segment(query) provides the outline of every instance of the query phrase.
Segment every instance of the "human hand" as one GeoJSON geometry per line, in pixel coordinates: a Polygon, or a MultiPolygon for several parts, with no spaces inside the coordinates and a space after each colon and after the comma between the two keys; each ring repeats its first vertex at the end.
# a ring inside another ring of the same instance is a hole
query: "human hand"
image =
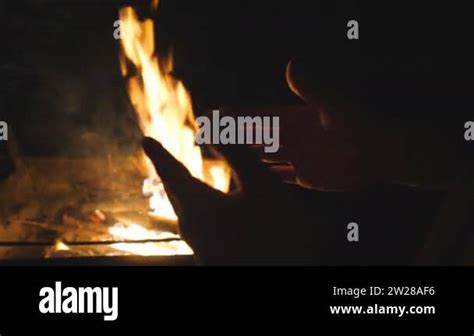
{"type": "Polygon", "coordinates": [[[198,259],[205,264],[218,264],[222,265],[237,264],[311,264],[316,244],[312,241],[316,230],[311,208],[314,204],[310,199],[315,196],[313,192],[300,187],[282,182],[262,165],[251,151],[240,145],[217,146],[219,151],[231,165],[236,173],[238,187],[228,195],[214,189],[190,175],[189,171],[156,141],[146,137],[142,143],[146,153],[150,158],[163,182],[167,193],[179,219],[180,233],[193,249],[198,259]]]}

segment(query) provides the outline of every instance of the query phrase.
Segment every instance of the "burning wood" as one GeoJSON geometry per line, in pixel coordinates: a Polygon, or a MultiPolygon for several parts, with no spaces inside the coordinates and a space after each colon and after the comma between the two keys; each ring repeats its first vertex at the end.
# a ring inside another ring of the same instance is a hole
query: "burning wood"
{"type": "Polygon", "coordinates": [[[156,221],[147,214],[148,207],[146,198],[140,193],[140,181],[143,177],[131,159],[115,159],[111,161],[113,166],[119,166],[121,170],[105,176],[99,176],[96,172],[103,172],[110,163],[108,159],[44,159],[18,158],[22,163],[17,173],[9,178],[0,188],[0,258],[65,257],[79,256],[152,255],[188,255],[193,253],[188,246],[183,242],[169,224],[156,221]]]}

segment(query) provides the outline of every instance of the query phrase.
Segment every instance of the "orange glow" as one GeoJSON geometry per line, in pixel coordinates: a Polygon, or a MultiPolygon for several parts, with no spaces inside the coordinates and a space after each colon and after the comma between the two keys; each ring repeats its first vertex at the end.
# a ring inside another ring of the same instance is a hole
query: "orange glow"
{"type": "Polygon", "coordinates": [[[66,251],[70,250],[69,246],[68,246],[60,240],[59,239],[55,241],[54,249],[57,251],[66,251]]]}
{"type": "MultiPolygon", "coordinates": [[[[226,162],[221,160],[208,160],[202,157],[201,149],[195,144],[194,139],[197,129],[190,95],[181,81],[175,79],[171,74],[173,70],[173,60],[172,55],[159,56],[155,54],[155,39],[152,19],[140,20],[132,7],[123,7],[118,14],[121,22],[121,49],[119,57],[121,73],[127,80],[128,94],[137,114],[140,127],[144,135],[158,140],[174,157],[185,165],[193,176],[205,182],[216,189],[227,193],[230,185],[230,169],[226,162]]],[[[151,215],[164,220],[177,222],[177,216],[173,209],[164,189],[162,182],[148,158],[142,153],[148,177],[143,184],[143,192],[149,199],[151,215]]],[[[121,244],[117,248],[137,254],[150,253],[154,254],[169,253],[163,251],[158,248],[145,251],[139,251],[129,244],[121,244]]],[[[120,236],[127,239],[134,239],[139,229],[135,227],[124,231],[120,236]]],[[[175,247],[179,253],[188,254],[190,250],[188,245],[175,247]]],[[[141,236],[150,238],[151,232],[142,231],[141,236]]],[[[151,5],[155,10],[158,6],[159,1],[154,0],[151,5]]],[[[117,237],[117,228],[112,228],[110,232],[117,237]]]]}
{"type": "Polygon", "coordinates": [[[161,232],[147,229],[139,225],[135,224],[126,225],[121,223],[116,223],[109,231],[116,239],[138,240],[155,239],[178,238],[174,241],[164,242],[128,243],[119,243],[111,245],[115,249],[136,255],[148,256],[157,255],[192,255],[193,251],[184,241],[178,240],[179,236],[166,232],[161,232]]]}
{"type": "MultiPolygon", "coordinates": [[[[122,74],[128,78],[128,93],[137,114],[140,126],[144,135],[149,136],[159,141],[173,156],[184,164],[193,176],[224,192],[228,192],[230,180],[230,168],[223,162],[215,162],[211,164],[205,164],[200,148],[194,143],[194,137],[197,129],[193,112],[191,98],[182,82],[172,77],[173,64],[172,55],[158,58],[155,53],[153,22],[150,18],[140,22],[134,9],[130,7],[124,7],[119,14],[122,23],[121,58],[120,56],[122,74]],[[130,65],[133,69],[133,74],[129,71],[130,65]]],[[[151,195],[150,200],[150,207],[154,215],[169,219],[176,219],[176,215],[173,210],[165,193],[160,180],[150,162],[146,159],[149,178],[144,184],[144,192],[151,195]]]]}

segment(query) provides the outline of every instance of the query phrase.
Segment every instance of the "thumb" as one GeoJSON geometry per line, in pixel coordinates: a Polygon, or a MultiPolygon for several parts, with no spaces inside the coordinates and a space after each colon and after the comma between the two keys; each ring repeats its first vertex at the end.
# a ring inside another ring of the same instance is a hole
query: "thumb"
{"type": "Polygon", "coordinates": [[[170,154],[159,142],[149,137],[145,137],[142,143],[145,152],[152,162],[165,187],[166,191],[170,197],[170,200],[174,200],[173,205],[174,207],[177,200],[181,206],[188,204],[194,199],[196,194],[202,196],[211,192],[217,192],[205,183],[193,177],[187,168],[170,154]]]}

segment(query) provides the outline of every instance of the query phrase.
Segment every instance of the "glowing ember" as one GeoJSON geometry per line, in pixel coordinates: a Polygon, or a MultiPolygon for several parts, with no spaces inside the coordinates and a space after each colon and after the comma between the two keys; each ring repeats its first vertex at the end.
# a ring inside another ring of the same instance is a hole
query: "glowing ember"
{"type": "Polygon", "coordinates": [[[194,254],[190,247],[183,241],[178,240],[176,241],[161,243],[121,243],[113,244],[112,247],[118,250],[132,254],[136,255],[147,256],[159,256],[188,255],[194,254]]]}
{"type": "Polygon", "coordinates": [[[178,239],[174,241],[162,242],[130,243],[119,243],[111,245],[115,249],[137,255],[147,256],[160,255],[192,255],[193,251],[184,241],[178,240],[179,236],[166,232],[161,232],[153,230],[149,230],[139,225],[134,224],[128,225],[117,223],[109,230],[114,237],[120,239],[134,240],[159,239],[175,238],[178,239]]]}
{"type": "Polygon", "coordinates": [[[117,238],[134,240],[157,239],[174,238],[178,236],[171,233],[149,230],[139,225],[134,224],[126,225],[121,223],[117,223],[112,227],[111,227],[109,231],[113,236],[117,238]]]}
{"type": "Polygon", "coordinates": [[[70,250],[69,246],[68,246],[60,240],[59,239],[55,241],[54,249],[57,251],[66,251],[70,250]]]}

